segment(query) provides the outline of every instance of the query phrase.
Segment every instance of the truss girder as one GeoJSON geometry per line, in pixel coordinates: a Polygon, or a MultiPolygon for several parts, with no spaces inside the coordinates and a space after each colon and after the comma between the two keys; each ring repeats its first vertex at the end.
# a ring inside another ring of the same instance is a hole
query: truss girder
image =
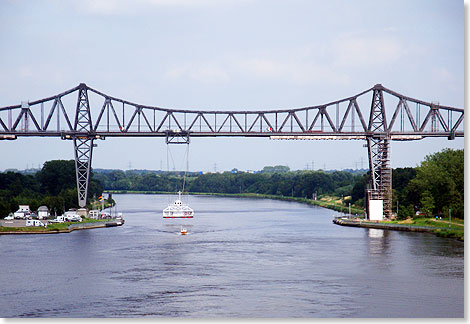
{"type": "Polygon", "coordinates": [[[463,125],[464,109],[434,104],[404,96],[378,85],[357,95],[319,106],[269,111],[212,111],[172,109],[140,105],[104,94],[83,84],[77,87],[57,95],[28,103],[26,108],[21,105],[0,108],[0,135],[13,133],[19,136],[61,136],[61,134],[94,133],[104,136],[165,136],[165,131],[169,130],[190,131],[192,136],[255,136],[268,137],[275,133],[306,134],[316,136],[324,134],[345,137],[352,135],[365,136],[380,134],[429,137],[463,137],[464,129],[463,125]],[[64,99],[76,92],[80,95],[77,105],[89,104],[89,92],[99,102],[92,105],[94,110],[78,106],[73,110],[75,114],[74,124],[71,123],[71,108],[66,107],[64,99]],[[372,92],[373,106],[367,106],[362,99],[372,92]],[[416,105],[416,115],[410,108],[411,103],[416,105]],[[387,118],[386,106],[393,107],[387,118]],[[115,108],[122,104],[122,115],[115,108]],[[55,115],[57,126],[52,121],[55,115]],[[387,100],[391,103],[384,105],[387,100]]]}
{"type": "Polygon", "coordinates": [[[4,128],[2,129],[6,132],[10,131],[9,130],[7,126],[0,117],[0,125],[4,128]]]}

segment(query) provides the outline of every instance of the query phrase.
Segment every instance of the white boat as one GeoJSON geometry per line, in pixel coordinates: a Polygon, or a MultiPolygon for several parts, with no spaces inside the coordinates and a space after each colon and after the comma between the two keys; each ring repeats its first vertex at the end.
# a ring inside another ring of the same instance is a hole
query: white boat
{"type": "Polygon", "coordinates": [[[163,210],[163,218],[193,218],[194,214],[194,210],[192,209],[188,206],[184,204],[183,203],[181,199],[181,191],[179,191],[178,194],[178,199],[172,204],[168,205],[168,207],[163,210]]]}
{"type": "Polygon", "coordinates": [[[182,235],[186,235],[187,233],[187,229],[182,227],[180,233],[182,235]]]}

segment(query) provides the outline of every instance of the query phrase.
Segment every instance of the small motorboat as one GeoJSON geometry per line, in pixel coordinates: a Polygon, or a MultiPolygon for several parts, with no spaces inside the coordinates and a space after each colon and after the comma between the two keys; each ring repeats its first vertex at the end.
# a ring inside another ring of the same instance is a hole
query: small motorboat
{"type": "Polygon", "coordinates": [[[194,210],[192,209],[188,206],[184,204],[183,203],[181,197],[181,191],[179,191],[178,194],[178,199],[172,204],[168,205],[168,207],[163,210],[163,218],[169,219],[169,218],[173,219],[174,218],[193,218],[194,216],[194,210]]]}
{"type": "Polygon", "coordinates": [[[186,235],[187,233],[187,229],[182,227],[180,233],[182,235],[186,235]]]}

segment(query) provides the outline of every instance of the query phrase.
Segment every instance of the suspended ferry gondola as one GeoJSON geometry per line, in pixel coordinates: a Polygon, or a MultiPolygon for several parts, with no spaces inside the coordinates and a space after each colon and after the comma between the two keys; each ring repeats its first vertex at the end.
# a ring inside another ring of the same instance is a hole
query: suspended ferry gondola
{"type": "Polygon", "coordinates": [[[181,197],[181,191],[178,191],[178,199],[174,201],[174,203],[173,204],[169,204],[168,207],[163,210],[163,218],[167,218],[165,219],[172,218],[193,218],[194,216],[194,210],[182,202],[181,197]]]}

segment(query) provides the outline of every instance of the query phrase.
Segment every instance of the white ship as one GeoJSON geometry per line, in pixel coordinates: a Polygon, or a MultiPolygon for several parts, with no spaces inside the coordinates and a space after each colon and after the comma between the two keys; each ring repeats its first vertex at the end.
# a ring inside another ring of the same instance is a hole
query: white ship
{"type": "Polygon", "coordinates": [[[163,210],[163,218],[193,218],[194,214],[194,210],[192,209],[188,206],[184,204],[183,203],[181,199],[181,191],[179,191],[178,194],[178,199],[172,204],[168,205],[168,207],[163,210]]]}

